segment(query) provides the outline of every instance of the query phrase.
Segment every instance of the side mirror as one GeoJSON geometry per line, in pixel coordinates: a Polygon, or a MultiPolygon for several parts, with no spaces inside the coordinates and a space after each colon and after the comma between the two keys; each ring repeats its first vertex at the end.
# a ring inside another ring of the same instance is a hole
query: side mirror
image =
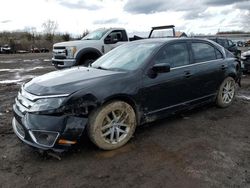
{"type": "Polygon", "coordinates": [[[155,64],[152,68],[152,70],[156,73],[165,73],[170,72],[170,65],[166,63],[158,63],[160,64],[155,64]]]}
{"type": "Polygon", "coordinates": [[[111,37],[107,37],[104,39],[104,43],[107,44],[114,44],[118,42],[118,39],[114,38],[114,39],[111,37]]]}

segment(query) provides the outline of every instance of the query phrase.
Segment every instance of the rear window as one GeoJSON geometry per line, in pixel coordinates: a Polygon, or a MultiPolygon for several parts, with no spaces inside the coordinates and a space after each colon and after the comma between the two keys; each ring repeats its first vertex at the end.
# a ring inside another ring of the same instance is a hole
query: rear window
{"type": "Polygon", "coordinates": [[[194,61],[195,63],[209,61],[217,59],[215,52],[215,48],[212,46],[206,43],[196,42],[194,43],[192,43],[192,48],[194,57],[194,61]]]}

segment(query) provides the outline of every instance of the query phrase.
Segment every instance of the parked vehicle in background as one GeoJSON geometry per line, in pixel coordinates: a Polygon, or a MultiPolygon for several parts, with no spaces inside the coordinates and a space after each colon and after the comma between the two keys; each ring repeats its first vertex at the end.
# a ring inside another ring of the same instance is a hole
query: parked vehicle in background
{"type": "Polygon", "coordinates": [[[49,49],[47,48],[40,48],[40,52],[43,53],[48,53],[49,51],[49,49]]]}
{"type": "MultiPolygon", "coordinates": [[[[143,39],[142,37],[136,36],[132,38],[128,38],[126,30],[122,28],[112,28],[108,29],[99,29],[90,33],[81,40],[75,41],[71,41],[59,43],[54,44],[53,49],[53,53],[52,64],[57,68],[62,68],[75,66],[80,65],[88,66],[101,56],[106,53],[120,45],[130,41],[139,40],[143,39]]],[[[170,25],[168,26],[163,26],[153,27],[148,37],[149,38],[156,38],[175,37],[175,32],[174,25],[170,25]]]]}
{"type": "Polygon", "coordinates": [[[236,57],[240,58],[241,54],[241,50],[238,49],[236,44],[233,43],[232,40],[230,40],[226,38],[221,38],[215,37],[217,38],[210,38],[208,39],[212,40],[217,43],[224,47],[226,49],[233,53],[235,56],[236,57]]]}
{"type": "Polygon", "coordinates": [[[241,56],[241,60],[243,64],[244,68],[242,69],[246,72],[249,72],[250,70],[250,49],[249,47],[248,51],[242,53],[241,56]]]}
{"type": "Polygon", "coordinates": [[[244,46],[246,47],[250,46],[250,40],[249,40],[245,42],[244,46]]]}
{"type": "Polygon", "coordinates": [[[240,81],[241,73],[239,61],[224,48],[212,41],[201,39],[182,39],[171,38],[167,39],[151,39],[135,41],[121,46],[102,56],[89,67],[78,67],[52,72],[35,78],[21,87],[13,107],[14,115],[12,123],[15,134],[25,143],[39,149],[60,151],[79,142],[84,130],[87,129],[88,135],[92,142],[101,149],[108,150],[119,148],[128,142],[134,133],[136,126],[163,118],[179,111],[186,110],[205,103],[214,102],[221,108],[230,106],[234,100],[236,83],[240,81]]]}
{"type": "Polygon", "coordinates": [[[53,53],[52,64],[57,68],[62,68],[80,65],[88,66],[101,56],[116,47],[129,41],[127,34],[125,29],[121,28],[111,28],[109,29],[98,29],[90,33],[86,36],[80,40],[57,43],[53,45],[53,53]]]}
{"type": "Polygon", "coordinates": [[[39,48],[35,47],[33,49],[32,47],[30,51],[32,52],[30,53],[40,53],[41,52],[39,48]]]}
{"type": "Polygon", "coordinates": [[[13,52],[10,46],[6,44],[7,45],[5,45],[2,47],[0,47],[0,53],[7,54],[13,53],[13,52]]]}

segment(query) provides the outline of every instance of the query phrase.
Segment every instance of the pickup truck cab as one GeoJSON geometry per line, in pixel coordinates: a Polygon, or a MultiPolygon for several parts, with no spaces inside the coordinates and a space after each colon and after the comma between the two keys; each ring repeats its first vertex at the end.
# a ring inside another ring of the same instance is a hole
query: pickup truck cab
{"type": "Polygon", "coordinates": [[[53,45],[53,53],[52,64],[57,68],[63,68],[70,67],[78,65],[82,65],[87,66],[94,62],[98,58],[104,54],[108,52],[114,48],[129,41],[128,36],[125,29],[121,28],[112,28],[108,29],[102,28],[103,29],[98,29],[90,33],[80,40],[72,41],[57,43],[53,45]]]}

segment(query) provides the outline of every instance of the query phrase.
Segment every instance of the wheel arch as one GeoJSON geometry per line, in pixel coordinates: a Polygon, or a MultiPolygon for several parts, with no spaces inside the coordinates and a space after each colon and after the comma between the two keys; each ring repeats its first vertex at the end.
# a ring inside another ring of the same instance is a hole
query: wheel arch
{"type": "Polygon", "coordinates": [[[122,94],[118,94],[120,95],[114,95],[107,98],[103,101],[102,105],[104,105],[113,101],[122,101],[127,103],[133,108],[136,115],[137,126],[138,125],[139,125],[141,121],[142,114],[143,114],[140,110],[139,106],[133,98],[134,97],[132,97],[128,95],[122,94]]]}
{"type": "Polygon", "coordinates": [[[77,53],[76,58],[76,65],[80,65],[83,59],[91,57],[89,58],[92,58],[93,57],[97,59],[98,58],[101,56],[102,56],[102,54],[98,49],[94,48],[85,48],[81,50],[77,53]]]}

